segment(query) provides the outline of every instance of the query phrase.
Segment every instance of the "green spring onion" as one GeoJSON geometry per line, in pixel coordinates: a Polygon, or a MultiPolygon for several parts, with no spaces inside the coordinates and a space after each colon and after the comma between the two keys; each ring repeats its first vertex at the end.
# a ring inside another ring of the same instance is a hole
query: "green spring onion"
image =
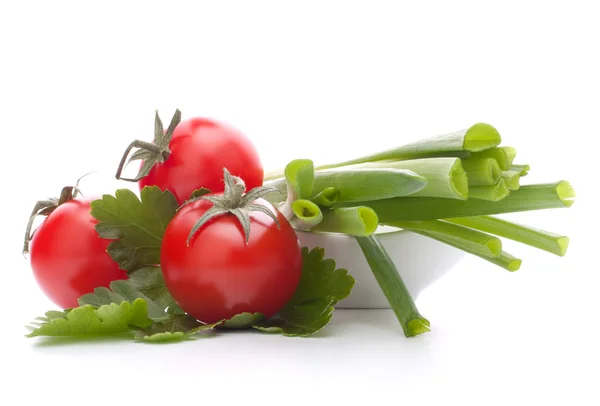
{"type": "Polygon", "coordinates": [[[510,239],[554,254],[558,256],[565,256],[569,243],[569,238],[561,235],[535,228],[490,216],[478,216],[476,217],[470,217],[447,219],[448,222],[461,225],[510,239]]]}
{"type": "Polygon", "coordinates": [[[502,177],[505,181],[507,186],[510,191],[514,191],[519,189],[520,187],[520,179],[521,175],[520,171],[516,171],[511,170],[507,171],[503,171],[502,173],[502,177]]]}
{"type": "Polygon", "coordinates": [[[462,250],[468,253],[479,257],[491,263],[509,271],[512,272],[519,270],[522,263],[522,261],[505,251],[501,251],[499,255],[494,257],[485,256],[470,249],[470,241],[467,241],[459,237],[422,231],[414,230],[417,233],[431,238],[462,250]]]}
{"type": "MultiPolygon", "coordinates": [[[[373,208],[383,223],[387,223],[399,221],[414,221],[475,216],[558,208],[569,208],[574,202],[575,192],[567,180],[554,183],[527,185],[521,187],[518,191],[514,191],[500,201],[494,202],[478,199],[469,199],[465,201],[453,199],[404,197],[362,202],[358,204],[373,208]]],[[[332,207],[343,207],[347,204],[338,202],[332,207]]]]}
{"type": "Polygon", "coordinates": [[[333,187],[329,187],[322,190],[317,194],[311,198],[311,201],[319,205],[327,207],[331,206],[339,200],[339,189],[333,187]]]}
{"type": "MultiPolygon", "coordinates": [[[[317,195],[327,188],[334,188],[339,191],[338,202],[351,202],[364,201],[410,195],[424,188],[428,182],[425,178],[409,170],[386,168],[346,168],[314,173],[314,183],[311,197],[317,195]]],[[[272,202],[285,199],[287,187],[285,179],[278,179],[264,183],[264,185],[275,188],[278,192],[267,195],[266,199],[272,202]]]]}
{"type": "Polygon", "coordinates": [[[430,322],[420,314],[397,269],[382,244],[374,234],[367,237],[357,237],[356,239],[379,285],[387,299],[397,318],[403,330],[406,337],[412,337],[430,331],[430,322]]]}
{"type": "Polygon", "coordinates": [[[501,178],[496,185],[471,187],[469,190],[469,197],[475,199],[480,199],[495,202],[499,201],[505,198],[509,195],[510,191],[508,187],[504,178],[501,178]]]}
{"type": "Polygon", "coordinates": [[[512,164],[514,165],[511,165],[510,170],[513,171],[520,172],[520,176],[522,177],[527,175],[530,169],[530,165],[526,164],[520,165],[516,164],[512,164]]]}
{"type": "Polygon", "coordinates": [[[479,159],[468,159],[462,160],[462,165],[467,174],[469,186],[488,186],[497,184],[502,176],[502,172],[496,160],[492,158],[483,158],[479,159]]]}
{"type": "Polygon", "coordinates": [[[461,240],[464,247],[469,249],[472,252],[477,253],[490,258],[496,257],[502,252],[502,243],[500,239],[492,235],[476,230],[456,224],[453,224],[438,220],[429,220],[425,221],[398,222],[388,223],[384,223],[384,225],[400,228],[413,231],[421,231],[443,236],[453,239],[456,238],[461,240]]]}
{"type": "Polygon", "coordinates": [[[302,199],[297,199],[292,204],[292,210],[295,216],[290,221],[293,227],[299,229],[308,230],[320,223],[323,219],[323,215],[318,205],[308,200],[302,199]]]}
{"type": "Polygon", "coordinates": [[[487,149],[483,151],[473,153],[470,157],[469,157],[464,160],[476,160],[480,159],[491,158],[496,160],[501,170],[509,170],[516,155],[516,150],[511,147],[505,146],[503,147],[496,147],[487,149]]]}
{"type": "Polygon", "coordinates": [[[412,197],[440,197],[465,200],[468,196],[469,188],[468,178],[462,166],[460,158],[444,157],[438,158],[418,159],[403,161],[367,163],[351,167],[353,168],[387,168],[411,171],[426,179],[427,183],[425,187],[420,190],[410,194],[412,197]]]}
{"type": "Polygon", "coordinates": [[[379,223],[378,217],[374,210],[368,207],[361,206],[355,207],[347,207],[334,209],[324,210],[322,221],[315,226],[310,231],[321,232],[341,233],[353,236],[368,236],[375,232],[378,227],[379,223]]]}

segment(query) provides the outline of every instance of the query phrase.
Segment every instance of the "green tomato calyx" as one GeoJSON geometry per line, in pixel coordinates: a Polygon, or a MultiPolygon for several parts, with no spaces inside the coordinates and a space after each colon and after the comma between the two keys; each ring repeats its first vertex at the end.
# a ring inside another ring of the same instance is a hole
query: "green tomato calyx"
{"type": "Polygon", "coordinates": [[[276,190],[275,188],[259,186],[244,194],[246,187],[244,182],[240,177],[232,176],[226,168],[223,167],[225,188],[222,195],[204,195],[188,200],[183,206],[198,200],[208,200],[214,205],[204,213],[194,225],[189,234],[187,240],[187,246],[189,247],[191,241],[196,232],[211,219],[226,214],[232,214],[237,218],[242,226],[244,232],[246,245],[248,243],[250,235],[250,212],[261,212],[273,219],[279,230],[280,224],[276,215],[268,208],[262,205],[253,203],[258,199],[276,190]]]}
{"type": "Polygon", "coordinates": [[[45,200],[41,200],[36,203],[27,223],[22,253],[25,255],[29,253],[29,242],[31,241],[33,224],[37,216],[42,216],[47,217],[61,205],[76,198],[78,193],[79,194],[83,195],[78,187],[79,181],[82,179],[80,178],[75,186],[66,186],[61,189],[60,198],[52,197],[45,200]]]}

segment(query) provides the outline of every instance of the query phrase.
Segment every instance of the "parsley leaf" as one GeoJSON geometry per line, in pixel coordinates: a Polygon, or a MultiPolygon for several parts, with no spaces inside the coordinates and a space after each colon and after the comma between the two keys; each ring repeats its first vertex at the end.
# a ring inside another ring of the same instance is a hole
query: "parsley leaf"
{"type": "Polygon", "coordinates": [[[46,318],[37,318],[43,323],[31,324],[36,327],[26,337],[49,336],[99,336],[124,333],[130,332],[132,328],[146,328],[154,322],[148,318],[146,301],[137,298],[133,303],[125,301],[119,304],[113,303],[96,308],[90,305],[74,308],[66,312],[60,312],[54,311],[46,313],[46,318]]]}
{"type": "Polygon", "coordinates": [[[108,253],[120,266],[124,270],[129,271],[160,263],[160,248],[165,229],[176,212],[178,205],[176,198],[170,191],[163,191],[155,186],[146,186],[140,191],[141,201],[130,189],[120,189],[115,192],[115,196],[107,195],[91,203],[91,215],[98,220],[96,230],[101,238],[114,239],[108,246],[108,253]]]}
{"type": "Polygon", "coordinates": [[[127,280],[119,280],[111,282],[110,289],[104,287],[96,288],[93,293],[84,295],[79,299],[80,306],[90,305],[96,308],[113,303],[125,301],[130,303],[136,300],[142,300],[147,303],[148,317],[155,323],[141,328],[131,328],[135,333],[135,338],[150,342],[157,342],[176,341],[189,338],[196,333],[216,327],[219,323],[206,325],[187,315],[177,305],[164,285],[160,268],[156,267],[141,268],[129,274],[132,276],[127,280]]]}
{"type": "Polygon", "coordinates": [[[134,288],[145,295],[164,309],[175,305],[175,301],[166,286],[161,269],[160,267],[145,267],[129,273],[128,283],[134,288]]]}
{"type": "Polygon", "coordinates": [[[224,328],[233,329],[242,329],[252,327],[264,321],[265,317],[262,313],[253,313],[245,312],[236,315],[229,319],[224,321],[220,327],[224,328]]]}
{"type": "Polygon", "coordinates": [[[132,303],[137,299],[142,299],[146,303],[147,309],[148,317],[154,321],[162,321],[166,320],[170,317],[165,310],[165,307],[152,300],[134,287],[129,280],[115,280],[110,283],[110,289],[103,287],[94,288],[94,293],[86,294],[82,296],[78,299],[80,306],[90,305],[96,308],[102,306],[126,301],[132,303]]]}
{"type": "Polygon", "coordinates": [[[176,341],[190,338],[197,333],[207,330],[211,330],[220,324],[219,322],[211,324],[202,324],[192,317],[187,315],[179,315],[171,317],[168,321],[153,324],[147,328],[137,330],[135,334],[136,338],[150,342],[159,342],[176,341]]]}

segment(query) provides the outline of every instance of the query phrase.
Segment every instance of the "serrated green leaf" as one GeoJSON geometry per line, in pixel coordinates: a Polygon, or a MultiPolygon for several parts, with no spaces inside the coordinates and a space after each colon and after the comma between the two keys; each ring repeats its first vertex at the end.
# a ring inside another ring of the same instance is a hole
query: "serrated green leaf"
{"type": "Polygon", "coordinates": [[[153,267],[146,267],[130,272],[128,280],[132,287],[133,287],[142,293],[165,309],[175,304],[175,301],[166,286],[160,266],[155,266],[153,267]]]}
{"type": "Polygon", "coordinates": [[[331,297],[295,304],[286,308],[275,317],[255,324],[252,327],[266,332],[279,333],[288,336],[307,336],[313,334],[326,326],[332,317],[334,309],[335,299],[331,297]]]}
{"type": "Polygon", "coordinates": [[[308,247],[302,247],[303,263],[302,278],[291,302],[304,302],[316,299],[323,299],[331,295],[337,303],[351,294],[350,293],[354,285],[355,281],[353,277],[349,275],[347,270],[342,268],[336,269],[336,261],[330,258],[325,258],[324,248],[316,247],[309,251],[308,247]]]}
{"type": "Polygon", "coordinates": [[[165,332],[161,333],[156,333],[149,335],[142,333],[136,333],[136,338],[142,340],[146,342],[169,342],[178,341],[182,340],[186,338],[186,334],[182,332],[165,332]]]}
{"type": "Polygon", "coordinates": [[[130,189],[120,189],[115,192],[115,196],[107,195],[91,203],[91,215],[98,220],[96,230],[100,237],[113,240],[108,247],[108,253],[117,262],[123,270],[132,271],[147,266],[160,264],[160,246],[166,227],[176,212],[178,205],[176,198],[169,190],[163,191],[155,186],[146,186],[140,191],[141,201],[130,189]]]}
{"type": "Polygon", "coordinates": [[[133,303],[125,302],[118,304],[114,303],[96,308],[90,305],[85,305],[73,309],[59,318],[57,313],[51,313],[51,320],[34,329],[27,337],[48,336],[102,336],[129,332],[132,327],[143,328],[149,327],[153,322],[148,318],[146,301],[137,298],[133,303]]]}
{"type": "Polygon", "coordinates": [[[223,322],[220,327],[224,328],[233,329],[242,329],[249,328],[255,325],[264,321],[265,317],[262,313],[253,313],[245,312],[234,316],[231,318],[223,322]]]}
{"type": "Polygon", "coordinates": [[[174,316],[166,322],[155,323],[146,328],[137,330],[135,334],[136,338],[146,341],[155,342],[175,341],[190,338],[195,334],[204,331],[213,329],[221,323],[203,324],[190,316],[186,315],[181,315],[179,316],[174,316]]]}
{"type": "Polygon", "coordinates": [[[332,259],[324,259],[324,249],[317,247],[309,251],[307,247],[303,247],[302,251],[303,257],[303,265],[301,281],[293,297],[279,313],[269,319],[253,323],[253,327],[263,331],[279,333],[288,336],[308,336],[320,330],[331,320],[335,304],[349,295],[355,282],[354,278],[344,269],[336,269],[336,262],[332,259]]]}
{"type": "Polygon", "coordinates": [[[176,303],[175,302],[169,306],[167,310],[167,313],[173,315],[181,315],[186,314],[184,310],[176,303]]]}
{"type": "Polygon", "coordinates": [[[166,308],[160,305],[136,289],[134,285],[128,280],[116,280],[110,283],[110,289],[103,287],[96,288],[93,293],[83,295],[77,300],[81,306],[88,305],[98,308],[105,305],[116,304],[124,302],[132,303],[137,299],[142,299],[146,304],[148,317],[155,321],[162,321],[166,320],[170,317],[166,312],[166,308]]]}

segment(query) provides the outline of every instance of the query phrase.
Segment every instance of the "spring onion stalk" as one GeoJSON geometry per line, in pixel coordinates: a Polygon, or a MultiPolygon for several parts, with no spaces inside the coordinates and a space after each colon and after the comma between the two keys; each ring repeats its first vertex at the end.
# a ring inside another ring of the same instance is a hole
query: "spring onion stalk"
{"type": "Polygon", "coordinates": [[[507,171],[503,171],[502,173],[502,177],[505,181],[507,186],[510,191],[514,191],[519,189],[520,187],[520,179],[521,175],[519,170],[519,172],[511,170],[507,171]]]}
{"type": "Polygon", "coordinates": [[[468,177],[468,182],[469,186],[488,186],[497,184],[502,176],[502,172],[496,160],[492,158],[482,158],[480,159],[468,159],[462,160],[462,165],[468,177]]]}
{"type": "Polygon", "coordinates": [[[502,241],[497,237],[468,227],[439,220],[429,220],[425,221],[384,223],[387,226],[391,226],[413,231],[422,231],[443,236],[452,239],[456,238],[461,240],[464,247],[469,249],[472,252],[477,253],[490,258],[496,257],[502,252],[502,241]]]}
{"type": "Polygon", "coordinates": [[[331,206],[338,201],[339,197],[339,189],[333,187],[329,187],[324,189],[317,194],[313,197],[311,199],[312,202],[318,205],[326,207],[330,207],[331,206]]]}
{"type": "Polygon", "coordinates": [[[348,207],[326,210],[323,211],[323,219],[316,226],[311,228],[311,231],[320,232],[340,233],[352,236],[368,236],[375,232],[378,227],[379,223],[378,217],[375,211],[368,207],[360,206],[355,207],[348,207]]]}
{"type": "Polygon", "coordinates": [[[561,235],[521,224],[508,221],[490,216],[478,216],[476,217],[470,217],[447,219],[448,222],[460,225],[510,239],[551,253],[561,257],[565,255],[569,244],[569,238],[561,235]]]}
{"type": "Polygon", "coordinates": [[[518,165],[520,164],[512,164],[510,168],[511,171],[515,171],[520,172],[520,176],[522,177],[527,175],[530,169],[530,165],[526,164],[518,165]]]}
{"type": "MultiPolygon", "coordinates": [[[[298,199],[309,199],[312,195],[314,176],[314,166],[312,161],[307,159],[298,159],[290,162],[285,169],[285,177],[282,181],[282,187],[286,192],[285,197],[283,193],[277,193],[283,202],[284,198],[286,200],[279,208],[282,214],[290,221],[293,217],[292,204],[298,199]]],[[[272,196],[271,192],[268,196],[272,196]]],[[[265,196],[265,198],[270,199],[265,196]]]]}
{"type": "MultiPolygon", "coordinates": [[[[557,208],[570,208],[574,202],[575,192],[567,180],[554,183],[526,185],[511,193],[505,198],[496,202],[492,202],[479,199],[469,199],[465,201],[453,199],[404,197],[363,202],[358,204],[373,208],[379,217],[380,222],[387,223],[399,221],[413,221],[487,215],[557,208]]],[[[343,207],[347,204],[338,202],[332,207],[343,207]]]]}
{"type": "Polygon", "coordinates": [[[501,200],[507,197],[510,193],[509,189],[504,178],[501,178],[496,185],[488,186],[483,186],[471,187],[469,190],[469,197],[475,199],[479,199],[496,202],[501,200]]]}
{"type": "Polygon", "coordinates": [[[387,299],[397,318],[403,330],[406,337],[412,337],[430,331],[430,322],[420,314],[397,269],[383,246],[375,234],[367,237],[357,237],[356,239],[379,285],[387,299]]]}
{"type": "Polygon", "coordinates": [[[479,257],[493,264],[511,272],[519,270],[522,262],[522,260],[517,258],[505,251],[501,251],[499,255],[495,257],[489,257],[471,250],[468,242],[461,238],[447,235],[415,230],[410,230],[417,233],[444,243],[471,254],[479,257]]]}
{"type": "Polygon", "coordinates": [[[403,161],[368,163],[355,166],[353,168],[387,168],[405,170],[411,171],[425,178],[427,182],[426,186],[420,190],[410,195],[414,197],[440,197],[464,200],[468,198],[469,187],[467,175],[464,170],[460,158],[442,157],[440,158],[432,158],[403,161]]]}
{"type": "MultiPolygon", "coordinates": [[[[432,157],[467,157],[473,152],[483,151],[489,148],[495,147],[501,143],[501,136],[493,126],[485,123],[477,123],[467,129],[423,139],[391,149],[341,162],[317,166],[316,170],[328,169],[369,162],[405,160],[432,157]]],[[[283,177],[282,171],[278,170],[266,174],[264,180],[268,181],[283,177]]]]}
{"type": "MultiPolygon", "coordinates": [[[[339,191],[338,202],[348,202],[365,201],[410,195],[424,188],[427,184],[427,179],[409,170],[386,168],[345,168],[314,173],[313,196],[328,188],[335,188],[339,191]]],[[[286,179],[279,179],[267,182],[263,185],[277,189],[279,193],[269,194],[266,198],[273,203],[272,199],[286,199],[285,195],[287,187],[286,179]]]]}
{"type": "Polygon", "coordinates": [[[464,160],[476,160],[480,159],[491,158],[496,160],[501,170],[509,170],[516,155],[516,150],[511,147],[506,146],[502,147],[497,147],[486,149],[486,150],[474,153],[469,157],[464,160]]]}
{"type": "Polygon", "coordinates": [[[292,210],[295,216],[290,221],[293,227],[299,229],[306,230],[310,229],[320,223],[323,219],[323,215],[318,205],[317,205],[309,200],[301,199],[293,201],[292,210]]]}

